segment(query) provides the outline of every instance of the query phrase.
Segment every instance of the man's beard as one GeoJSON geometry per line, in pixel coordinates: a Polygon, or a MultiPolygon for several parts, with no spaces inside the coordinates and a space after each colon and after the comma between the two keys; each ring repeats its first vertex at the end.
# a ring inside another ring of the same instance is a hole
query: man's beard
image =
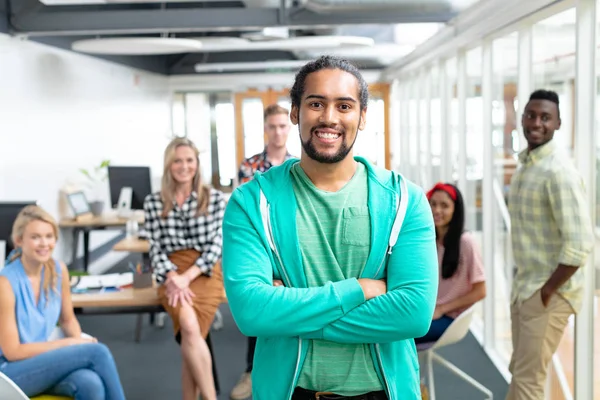
{"type": "Polygon", "coordinates": [[[341,135],[342,143],[336,153],[332,155],[320,153],[316,148],[314,144],[314,132],[319,129],[329,127],[320,125],[311,129],[311,133],[310,137],[305,143],[300,135],[301,144],[308,157],[320,163],[329,164],[335,164],[345,159],[352,149],[358,136],[358,131],[356,134],[354,140],[350,146],[348,146],[345,140],[345,131],[340,131],[341,135]]]}

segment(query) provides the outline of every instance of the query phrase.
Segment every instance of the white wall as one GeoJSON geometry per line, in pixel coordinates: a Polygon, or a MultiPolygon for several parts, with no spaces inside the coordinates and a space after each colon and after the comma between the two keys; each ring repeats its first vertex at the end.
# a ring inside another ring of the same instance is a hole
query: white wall
{"type": "MultiPolygon", "coordinates": [[[[166,77],[136,70],[90,57],[14,38],[0,34],[0,200],[39,200],[42,206],[55,216],[59,216],[59,189],[67,183],[75,184],[83,180],[78,168],[91,168],[104,159],[110,159],[113,165],[150,165],[154,177],[161,175],[162,153],[170,135],[170,107],[168,81],[166,77]]],[[[114,232],[94,232],[91,237],[91,249],[95,248],[115,236],[114,232]]],[[[63,234],[55,255],[70,261],[69,238],[63,234]]],[[[102,193],[108,201],[108,185],[102,193]]]]}

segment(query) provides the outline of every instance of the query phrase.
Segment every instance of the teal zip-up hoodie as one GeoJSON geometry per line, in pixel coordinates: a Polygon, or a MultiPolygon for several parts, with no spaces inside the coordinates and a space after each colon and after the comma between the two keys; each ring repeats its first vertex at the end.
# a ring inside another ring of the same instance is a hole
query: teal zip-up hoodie
{"type": "Polygon", "coordinates": [[[387,279],[388,293],[366,301],[357,278],[328,283],[321,287],[308,287],[301,256],[296,225],[296,198],[292,187],[290,169],[297,159],[291,159],[265,173],[256,173],[254,180],[237,188],[229,200],[223,224],[223,268],[225,288],[234,319],[243,334],[258,337],[252,375],[254,400],[290,400],[306,355],[310,338],[343,343],[370,343],[374,364],[391,400],[420,400],[420,377],[414,338],[423,336],[429,330],[436,300],[438,281],[438,267],[434,228],[431,210],[422,189],[407,181],[408,203],[405,217],[397,242],[388,256],[388,241],[398,205],[400,192],[399,176],[393,172],[372,166],[364,158],[354,157],[368,168],[368,204],[371,221],[371,248],[361,278],[387,279]],[[268,204],[268,218],[263,222],[260,206],[261,190],[268,204]],[[273,279],[283,280],[285,287],[273,287],[273,279]],[[275,252],[269,245],[272,236],[275,252]]]}

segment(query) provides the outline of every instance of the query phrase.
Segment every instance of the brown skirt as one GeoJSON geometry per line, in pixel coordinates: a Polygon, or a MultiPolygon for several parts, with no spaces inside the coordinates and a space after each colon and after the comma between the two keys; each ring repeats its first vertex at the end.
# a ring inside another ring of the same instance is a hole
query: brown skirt
{"type": "MultiPolygon", "coordinates": [[[[220,260],[213,268],[211,277],[200,275],[190,283],[189,288],[195,295],[192,299],[192,304],[202,335],[206,339],[218,308],[221,303],[225,300],[225,296],[221,266],[220,260]]],[[[173,252],[169,255],[169,259],[178,267],[176,271],[179,275],[183,273],[193,266],[201,253],[192,249],[173,252]]],[[[174,308],[169,305],[165,286],[161,285],[158,290],[158,294],[163,307],[170,316],[172,320],[176,338],[179,343],[180,335],[179,312],[181,307],[180,303],[174,308]]]]}

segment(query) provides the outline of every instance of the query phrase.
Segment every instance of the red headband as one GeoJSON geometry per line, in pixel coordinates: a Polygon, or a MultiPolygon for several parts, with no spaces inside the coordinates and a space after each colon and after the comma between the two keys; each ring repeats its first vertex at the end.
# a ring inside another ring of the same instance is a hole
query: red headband
{"type": "Polygon", "coordinates": [[[448,184],[445,184],[440,182],[436,184],[433,188],[426,193],[426,196],[428,200],[430,199],[434,192],[440,190],[445,192],[450,196],[453,201],[456,201],[457,197],[457,195],[456,191],[454,187],[448,184]]]}

